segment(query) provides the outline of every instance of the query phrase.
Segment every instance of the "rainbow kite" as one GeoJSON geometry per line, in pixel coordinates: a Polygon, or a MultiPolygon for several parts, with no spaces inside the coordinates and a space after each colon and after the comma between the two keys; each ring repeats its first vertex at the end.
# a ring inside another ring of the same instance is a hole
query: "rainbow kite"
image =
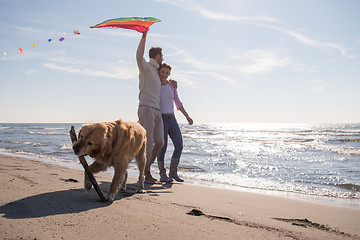
{"type": "Polygon", "coordinates": [[[129,18],[119,18],[107,20],[94,26],[89,27],[92,28],[114,27],[122,28],[135,30],[141,33],[142,33],[148,30],[151,25],[157,22],[160,22],[161,20],[156,18],[150,17],[144,17],[146,18],[138,17],[131,17],[129,18]]]}

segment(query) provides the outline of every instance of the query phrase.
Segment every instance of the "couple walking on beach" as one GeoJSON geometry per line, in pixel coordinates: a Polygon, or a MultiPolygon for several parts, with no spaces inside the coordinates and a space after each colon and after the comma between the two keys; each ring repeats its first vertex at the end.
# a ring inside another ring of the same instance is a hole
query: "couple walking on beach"
{"type": "Polygon", "coordinates": [[[174,101],[178,110],[182,112],[190,125],[194,122],[189,116],[179,98],[177,92],[177,82],[172,80],[167,80],[171,73],[171,66],[163,62],[163,55],[161,47],[152,47],[149,51],[149,63],[144,59],[144,55],[147,32],[146,30],[142,36],[136,54],[136,58],[139,71],[139,100],[138,115],[140,123],[146,130],[147,141],[146,150],[146,156],[147,160],[145,170],[145,182],[150,183],[157,183],[157,179],[152,176],[150,170],[152,165],[157,157],[160,176],[160,182],[172,182],[173,179],[179,182],[185,181],[178,176],[177,171],[183,147],[182,135],[178,124],[174,114],[174,101]],[[166,173],[164,158],[167,147],[168,137],[169,135],[174,145],[174,151],[170,163],[170,167],[169,178],[166,173]]]}

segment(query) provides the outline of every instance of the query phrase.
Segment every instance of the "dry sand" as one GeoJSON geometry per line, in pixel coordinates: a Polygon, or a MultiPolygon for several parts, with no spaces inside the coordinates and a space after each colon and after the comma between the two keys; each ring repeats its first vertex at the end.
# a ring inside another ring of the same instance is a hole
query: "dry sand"
{"type": "MultiPolygon", "coordinates": [[[[183,184],[146,185],[147,194],[136,194],[136,180],[131,177],[128,181],[128,191],[119,193],[112,204],[100,202],[93,188],[86,194],[83,189],[83,171],[75,170],[21,158],[0,155],[0,179],[1,183],[0,212],[0,239],[150,239],[304,239],[360,239],[360,209],[345,208],[282,197],[183,184]]],[[[108,191],[112,176],[104,174],[97,174],[96,178],[104,192],[108,191]]]]}

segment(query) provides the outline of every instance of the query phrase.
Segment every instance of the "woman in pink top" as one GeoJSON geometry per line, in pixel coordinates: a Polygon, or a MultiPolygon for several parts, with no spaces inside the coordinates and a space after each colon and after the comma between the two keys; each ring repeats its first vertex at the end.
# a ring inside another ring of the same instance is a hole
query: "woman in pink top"
{"type": "Polygon", "coordinates": [[[189,116],[179,98],[177,93],[177,89],[173,87],[172,83],[167,80],[171,73],[171,66],[165,63],[159,66],[159,74],[161,82],[160,103],[160,111],[162,115],[164,128],[164,145],[161,152],[158,157],[158,165],[160,172],[160,182],[172,182],[174,178],[177,182],[183,182],[184,180],[180,178],[177,174],[177,170],[179,162],[183,147],[182,135],[178,124],[174,114],[174,101],[178,110],[182,112],[186,118],[189,124],[192,125],[193,121],[189,116]],[[164,163],[164,159],[167,147],[168,137],[169,135],[174,145],[174,151],[171,159],[169,177],[167,177],[164,163]]]}

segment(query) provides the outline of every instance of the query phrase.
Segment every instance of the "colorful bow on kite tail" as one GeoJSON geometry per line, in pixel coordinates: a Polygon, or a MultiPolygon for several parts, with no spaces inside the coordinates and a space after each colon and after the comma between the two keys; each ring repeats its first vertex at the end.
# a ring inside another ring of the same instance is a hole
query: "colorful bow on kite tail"
{"type": "MultiPolygon", "coordinates": [[[[98,28],[109,27],[122,28],[135,30],[141,33],[148,31],[150,26],[155,23],[160,21],[162,20],[152,17],[129,17],[127,18],[119,18],[107,20],[94,26],[89,27],[92,28],[98,28]]],[[[58,39],[60,42],[64,41],[66,37],[69,37],[73,35],[69,34],[63,33],[63,36],[58,39]]],[[[80,32],[74,29],[73,34],[76,35],[80,35],[80,32]]],[[[21,48],[19,48],[19,54],[23,54],[24,50],[21,48]]],[[[3,56],[7,56],[7,52],[2,52],[3,56]]],[[[54,39],[50,38],[48,40],[49,44],[54,39]]],[[[32,44],[32,45],[33,48],[38,45],[32,44]]]]}
{"type": "Polygon", "coordinates": [[[132,17],[128,18],[119,18],[107,20],[94,26],[91,26],[91,28],[115,27],[135,30],[141,33],[142,33],[149,30],[149,27],[153,24],[157,22],[160,22],[161,20],[156,18],[150,17],[144,17],[146,18],[140,17],[132,17]]]}

